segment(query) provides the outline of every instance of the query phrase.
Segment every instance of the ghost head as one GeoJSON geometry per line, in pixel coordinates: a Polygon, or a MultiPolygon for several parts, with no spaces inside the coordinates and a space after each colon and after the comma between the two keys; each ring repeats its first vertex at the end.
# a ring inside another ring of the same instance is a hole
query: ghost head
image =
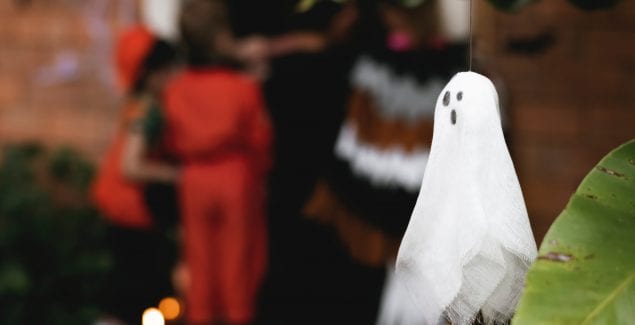
{"type": "Polygon", "coordinates": [[[436,142],[442,142],[449,137],[459,138],[463,141],[483,142],[487,138],[499,135],[502,137],[502,133],[497,92],[489,79],[476,73],[464,72],[456,75],[443,90],[436,104],[434,136],[441,138],[436,142]],[[474,136],[480,136],[480,138],[468,138],[474,136]]]}
{"type": "Polygon", "coordinates": [[[433,141],[419,196],[399,251],[397,263],[397,277],[408,289],[426,321],[434,325],[444,313],[455,324],[470,324],[481,310],[487,323],[504,322],[513,314],[521,292],[526,271],[536,255],[536,249],[519,183],[502,132],[497,93],[490,80],[476,73],[464,72],[456,75],[443,90],[436,104],[433,141]]]}

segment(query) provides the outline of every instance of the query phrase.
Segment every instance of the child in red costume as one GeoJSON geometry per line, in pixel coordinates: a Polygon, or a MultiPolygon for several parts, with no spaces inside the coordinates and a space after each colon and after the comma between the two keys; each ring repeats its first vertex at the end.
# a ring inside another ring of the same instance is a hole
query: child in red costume
{"type": "Polygon", "coordinates": [[[230,324],[246,324],[252,321],[257,292],[265,270],[267,246],[263,201],[264,176],[269,164],[271,131],[258,85],[230,68],[224,59],[233,55],[234,45],[228,25],[226,8],[222,2],[213,0],[195,0],[187,3],[183,9],[181,24],[182,34],[188,53],[188,68],[168,85],[164,97],[162,138],[166,146],[181,163],[181,174],[179,182],[184,236],[183,249],[191,280],[186,290],[187,317],[189,324],[209,324],[220,321],[230,324]]]}

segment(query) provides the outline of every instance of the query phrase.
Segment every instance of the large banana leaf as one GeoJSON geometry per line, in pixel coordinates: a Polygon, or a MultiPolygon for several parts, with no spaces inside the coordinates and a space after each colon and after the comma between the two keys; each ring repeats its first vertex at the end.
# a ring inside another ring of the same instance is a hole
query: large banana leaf
{"type": "Polygon", "coordinates": [[[525,291],[513,322],[514,325],[535,324],[635,324],[635,139],[610,153],[587,175],[566,207],[547,234],[540,248],[539,258],[529,271],[525,291]]]}

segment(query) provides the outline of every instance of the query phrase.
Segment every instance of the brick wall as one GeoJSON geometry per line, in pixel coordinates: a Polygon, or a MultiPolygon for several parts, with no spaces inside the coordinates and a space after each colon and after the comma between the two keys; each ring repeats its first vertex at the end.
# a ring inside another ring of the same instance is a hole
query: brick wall
{"type": "Polygon", "coordinates": [[[523,188],[537,238],[541,239],[550,225],[565,206],[570,196],[590,169],[609,151],[635,136],[635,1],[624,1],[617,7],[609,11],[588,13],[576,9],[563,0],[542,0],[528,7],[518,14],[507,14],[494,11],[482,1],[478,1],[478,56],[486,70],[493,72],[502,82],[508,112],[511,149],[523,188]],[[524,53],[510,50],[509,44],[534,42],[541,39],[548,45],[543,51],[524,53]]]}
{"type": "Polygon", "coordinates": [[[114,128],[119,98],[110,67],[112,38],[121,27],[130,21],[130,1],[92,0],[83,1],[59,0],[34,0],[28,1],[6,0],[0,2],[0,144],[34,140],[50,145],[66,144],[76,147],[95,159],[102,153],[114,128]]]}

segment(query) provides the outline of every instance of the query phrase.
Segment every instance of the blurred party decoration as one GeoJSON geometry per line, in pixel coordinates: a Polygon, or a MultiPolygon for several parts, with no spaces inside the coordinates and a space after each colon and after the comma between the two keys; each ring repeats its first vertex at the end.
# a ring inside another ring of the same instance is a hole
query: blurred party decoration
{"type": "Polygon", "coordinates": [[[90,205],[86,193],[92,176],[93,166],[75,152],[68,149],[48,151],[37,145],[22,145],[5,148],[0,165],[0,324],[90,324],[98,314],[97,299],[110,264],[109,256],[103,247],[104,228],[100,218],[90,205]]]}
{"type": "Polygon", "coordinates": [[[490,80],[483,76],[472,72],[464,72],[456,75],[442,91],[436,104],[432,145],[419,196],[400,248],[397,260],[397,276],[408,288],[427,323],[434,324],[445,314],[455,325],[469,324],[474,321],[480,311],[486,324],[507,322],[513,314],[522,291],[525,274],[536,256],[536,248],[521,190],[502,132],[497,91],[490,80]]]}
{"type": "Polygon", "coordinates": [[[164,316],[166,320],[174,320],[178,318],[181,314],[181,306],[179,302],[176,298],[168,297],[161,300],[158,307],[161,312],[164,316]]]}
{"type": "Polygon", "coordinates": [[[147,308],[149,309],[145,310],[142,316],[142,325],[164,325],[165,321],[161,311],[155,308],[147,308]]]}
{"type": "Polygon", "coordinates": [[[632,238],[635,233],[635,139],[610,153],[586,176],[564,210],[548,232],[541,246],[538,259],[529,271],[526,288],[513,324],[632,324],[635,318],[635,242],[632,238]]]}

